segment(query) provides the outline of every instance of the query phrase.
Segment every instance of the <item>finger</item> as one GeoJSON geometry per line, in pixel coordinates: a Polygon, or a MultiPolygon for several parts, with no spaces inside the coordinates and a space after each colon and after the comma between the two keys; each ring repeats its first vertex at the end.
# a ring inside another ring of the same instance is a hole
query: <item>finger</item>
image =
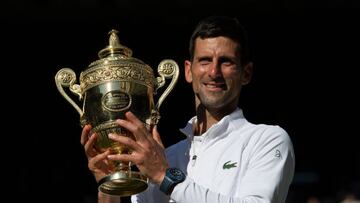
{"type": "Polygon", "coordinates": [[[128,147],[134,151],[141,151],[142,149],[142,147],[132,139],[128,137],[123,136],[112,133],[111,133],[107,136],[111,139],[124,145],[128,147]]]}
{"type": "Polygon", "coordinates": [[[161,139],[160,135],[157,129],[157,128],[156,124],[154,127],[153,125],[152,131],[152,135],[154,140],[163,148],[164,148],[164,146],[161,139]]]}
{"type": "MultiPolygon", "coordinates": [[[[138,127],[139,131],[140,131],[145,135],[149,135],[149,132],[148,128],[146,128],[145,124],[139,119],[131,112],[130,111],[125,113],[126,118],[136,126],[138,127]]],[[[147,137],[148,136],[144,137],[147,138],[147,137]]]]}
{"type": "Polygon", "coordinates": [[[145,128],[144,123],[135,116],[132,112],[129,111],[125,113],[125,117],[130,121],[134,123],[135,125],[140,126],[144,126],[144,130],[145,128]]]}
{"type": "Polygon", "coordinates": [[[133,134],[137,141],[141,141],[147,139],[149,132],[146,128],[143,122],[138,119],[135,115],[130,112],[125,113],[126,119],[127,120],[121,119],[116,120],[117,123],[128,130],[133,134]]]}
{"type": "Polygon", "coordinates": [[[108,156],[107,154],[107,158],[110,160],[114,161],[129,162],[130,162],[134,164],[138,163],[135,161],[137,160],[134,156],[127,154],[109,154],[108,156]]]}
{"type": "Polygon", "coordinates": [[[88,141],[89,137],[89,134],[91,130],[91,126],[89,125],[85,125],[85,126],[82,131],[81,138],[80,142],[81,142],[82,145],[86,145],[84,144],[88,141]]]}
{"type": "Polygon", "coordinates": [[[111,153],[110,150],[106,150],[106,151],[93,157],[90,160],[89,158],[88,167],[92,170],[97,169],[96,165],[97,163],[102,161],[107,158],[107,156],[111,153]]]}
{"type": "Polygon", "coordinates": [[[94,150],[94,145],[96,141],[98,136],[96,135],[98,134],[93,133],[85,144],[84,146],[86,155],[90,157],[92,157],[96,155],[97,153],[95,149],[94,150]]]}

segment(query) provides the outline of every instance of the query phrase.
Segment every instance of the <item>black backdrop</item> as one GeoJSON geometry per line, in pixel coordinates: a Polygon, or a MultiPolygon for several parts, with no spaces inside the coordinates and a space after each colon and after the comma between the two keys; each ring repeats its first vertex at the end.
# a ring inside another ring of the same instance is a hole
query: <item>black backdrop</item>
{"type": "Polygon", "coordinates": [[[181,139],[176,132],[194,114],[192,88],[183,81],[183,62],[187,57],[188,40],[192,30],[199,19],[208,15],[225,14],[237,17],[248,30],[253,59],[255,66],[253,81],[243,90],[240,105],[249,121],[256,123],[278,124],[286,129],[292,138],[296,155],[296,174],[289,193],[289,202],[304,202],[309,195],[335,199],[345,190],[359,183],[359,153],[357,140],[358,132],[358,79],[356,73],[360,65],[357,61],[359,40],[359,4],[351,1],[306,2],[294,1],[248,1],[240,2],[224,1],[172,2],[150,1],[146,2],[134,1],[117,2],[113,1],[5,1],[1,9],[2,70],[5,129],[11,130],[3,135],[4,160],[3,167],[10,170],[5,175],[13,186],[7,188],[16,193],[14,202],[22,200],[41,202],[94,202],[96,194],[96,185],[87,168],[87,162],[79,141],[81,131],[78,114],[61,96],[55,86],[54,77],[61,67],[70,67],[78,74],[97,58],[97,52],[108,44],[108,30],[118,29],[121,43],[131,48],[134,52],[133,56],[142,60],[155,69],[162,59],[171,58],[179,63],[181,74],[178,84],[165,101],[161,109],[162,118],[158,127],[166,147],[181,139]]]}

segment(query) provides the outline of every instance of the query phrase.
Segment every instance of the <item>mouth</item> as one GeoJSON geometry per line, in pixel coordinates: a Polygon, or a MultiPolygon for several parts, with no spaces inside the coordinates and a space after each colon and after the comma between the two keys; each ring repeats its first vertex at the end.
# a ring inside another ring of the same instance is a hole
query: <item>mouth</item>
{"type": "Polygon", "coordinates": [[[207,90],[208,89],[210,91],[221,91],[225,89],[226,89],[226,87],[225,83],[221,82],[206,82],[204,83],[203,83],[207,90]]]}

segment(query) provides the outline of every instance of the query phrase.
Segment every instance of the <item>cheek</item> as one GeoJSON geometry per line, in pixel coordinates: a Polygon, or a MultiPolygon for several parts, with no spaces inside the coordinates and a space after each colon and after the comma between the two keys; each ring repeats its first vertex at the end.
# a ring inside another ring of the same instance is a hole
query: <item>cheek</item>
{"type": "Polygon", "coordinates": [[[225,79],[236,80],[240,80],[241,76],[240,72],[238,70],[230,69],[228,70],[224,70],[223,69],[222,74],[225,79]]]}
{"type": "Polygon", "coordinates": [[[235,89],[240,87],[242,83],[241,82],[241,77],[239,73],[238,72],[234,72],[229,75],[224,75],[224,78],[227,84],[228,85],[233,88],[235,89]]]}
{"type": "Polygon", "coordinates": [[[190,72],[192,73],[187,74],[190,76],[187,78],[192,79],[190,80],[194,83],[195,82],[199,82],[203,76],[204,75],[204,71],[201,71],[203,70],[199,68],[195,68],[190,72]]]}
{"type": "Polygon", "coordinates": [[[195,92],[199,92],[198,91],[200,87],[200,83],[199,80],[195,77],[194,79],[193,77],[192,84],[193,89],[195,92]]]}

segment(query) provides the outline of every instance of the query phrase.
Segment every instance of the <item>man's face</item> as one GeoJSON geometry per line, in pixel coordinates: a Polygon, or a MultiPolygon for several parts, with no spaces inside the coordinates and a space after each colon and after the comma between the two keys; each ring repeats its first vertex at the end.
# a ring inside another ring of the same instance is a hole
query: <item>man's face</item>
{"type": "Polygon", "coordinates": [[[193,89],[196,96],[197,102],[201,102],[206,108],[217,110],[224,108],[236,108],[242,85],[246,84],[250,81],[252,64],[247,64],[243,71],[240,64],[240,58],[239,53],[237,53],[238,44],[229,38],[225,37],[216,37],[214,38],[209,38],[203,39],[197,38],[195,42],[194,58],[192,62],[188,61],[185,62],[185,75],[187,82],[192,83],[193,89]]]}

